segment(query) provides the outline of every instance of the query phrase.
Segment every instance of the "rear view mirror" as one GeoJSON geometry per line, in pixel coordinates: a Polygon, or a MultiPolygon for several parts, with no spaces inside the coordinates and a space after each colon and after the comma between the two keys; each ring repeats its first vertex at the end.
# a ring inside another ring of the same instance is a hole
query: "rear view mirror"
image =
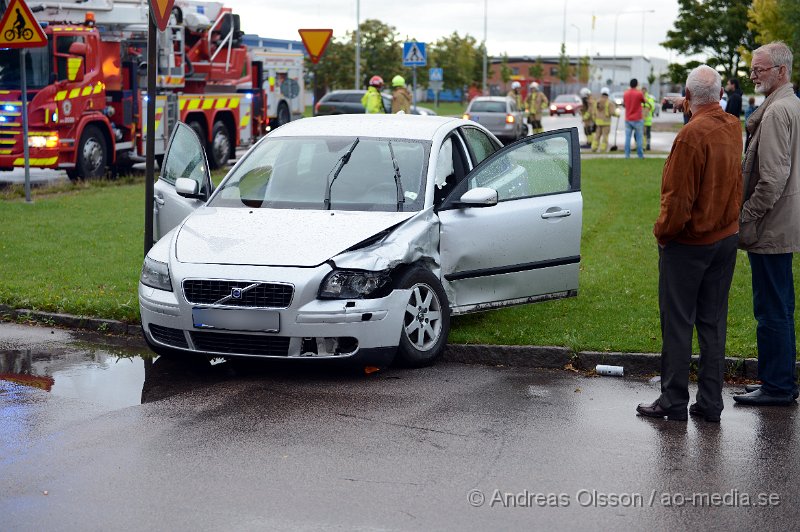
{"type": "Polygon", "coordinates": [[[467,207],[488,207],[496,205],[498,202],[498,194],[496,190],[482,187],[478,187],[465,192],[458,201],[454,203],[454,206],[462,208],[467,207]]]}

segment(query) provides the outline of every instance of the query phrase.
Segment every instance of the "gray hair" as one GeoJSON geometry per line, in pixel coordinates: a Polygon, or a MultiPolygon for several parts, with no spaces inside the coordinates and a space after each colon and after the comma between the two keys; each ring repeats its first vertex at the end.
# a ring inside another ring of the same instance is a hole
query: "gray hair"
{"type": "Polygon", "coordinates": [[[701,105],[718,102],[720,98],[721,82],[721,75],[714,69],[706,65],[700,65],[691,71],[688,76],[686,82],[686,89],[690,91],[692,102],[696,105],[701,105]]]}
{"type": "Polygon", "coordinates": [[[793,60],[793,55],[791,50],[783,41],[773,41],[754,50],[753,55],[760,54],[767,54],[770,58],[773,64],[777,66],[785,66],[787,71],[787,77],[791,79],[791,75],[793,60]]]}

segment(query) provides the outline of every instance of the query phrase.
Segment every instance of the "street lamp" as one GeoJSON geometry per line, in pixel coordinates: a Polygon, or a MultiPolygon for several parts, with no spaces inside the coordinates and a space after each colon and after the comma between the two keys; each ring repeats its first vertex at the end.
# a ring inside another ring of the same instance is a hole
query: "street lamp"
{"type": "Polygon", "coordinates": [[[577,52],[576,57],[580,57],[581,53],[580,51],[581,33],[580,28],[576,25],[571,23],[571,27],[575,28],[577,31],[577,52]]]}
{"type": "Polygon", "coordinates": [[[356,35],[355,58],[355,76],[354,85],[356,90],[360,89],[360,45],[361,47],[360,38],[360,0],[356,0],[356,35]]]}
{"type": "Polygon", "coordinates": [[[613,56],[612,67],[612,75],[611,79],[612,83],[612,91],[616,82],[615,73],[616,75],[616,62],[617,56],[616,52],[617,36],[618,19],[620,15],[625,14],[635,14],[639,13],[643,14],[643,21],[645,13],[654,13],[656,10],[638,10],[634,11],[626,11],[620,12],[615,15],[614,32],[613,56]]]}
{"type": "Polygon", "coordinates": [[[482,68],[483,66],[482,79],[482,95],[487,95],[487,47],[486,43],[487,39],[487,29],[488,7],[488,0],[484,0],[484,25],[483,48],[483,61],[482,68]]]}

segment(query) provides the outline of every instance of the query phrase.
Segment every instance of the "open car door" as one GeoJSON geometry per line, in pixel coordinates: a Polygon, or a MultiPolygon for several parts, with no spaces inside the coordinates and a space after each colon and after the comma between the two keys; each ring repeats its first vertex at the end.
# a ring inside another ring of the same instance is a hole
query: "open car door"
{"type": "Polygon", "coordinates": [[[582,220],[582,198],[580,190],[580,155],[577,129],[571,128],[547,132],[525,138],[499,150],[482,162],[466,176],[448,196],[439,209],[440,227],[440,254],[443,280],[450,296],[452,313],[456,314],[577,294],[582,220]]]}
{"type": "Polygon", "coordinates": [[[183,122],[178,122],[172,133],[159,177],[154,186],[154,239],[158,240],[185,219],[188,215],[207,201],[212,191],[212,186],[206,155],[200,140],[194,130],[183,122]]]}

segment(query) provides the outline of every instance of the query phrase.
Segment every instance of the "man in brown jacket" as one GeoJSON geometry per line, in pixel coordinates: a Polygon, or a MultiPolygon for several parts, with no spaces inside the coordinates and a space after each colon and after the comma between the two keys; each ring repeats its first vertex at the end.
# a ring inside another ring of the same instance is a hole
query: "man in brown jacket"
{"type": "Polygon", "coordinates": [[[753,52],[750,75],[758,91],[767,97],[747,121],[748,142],[743,164],[744,198],[740,219],[741,229],[739,247],[747,251],[751,266],[754,313],[757,323],[758,371],[762,386],[749,386],[746,394],[733,397],[738,403],[753,405],[793,405],[798,390],[795,372],[796,349],[794,315],[795,300],[792,267],[792,254],[800,250],[800,101],[793,92],[791,82],[792,52],[785,44],[776,42],[761,47],[753,52]]]}
{"type": "Polygon", "coordinates": [[[722,391],[726,334],[727,302],[736,259],[739,210],[742,192],[741,173],[742,132],[739,121],[723,111],[718,103],[722,93],[721,77],[714,69],[702,64],[690,73],[686,82],[686,101],[692,112],[692,119],[677,135],[663,170],[660,214],[653,229],[659,248],[659,305],[662,335],[661,396],[651,404],[640,404],[636,410],[643,416],[681,420],[687,420],[688,389],[693,330],[696,326],[700,350],[697,399],[688,412],[702,417],[707,421],[718,422],[723,408],[722,391]]]}

